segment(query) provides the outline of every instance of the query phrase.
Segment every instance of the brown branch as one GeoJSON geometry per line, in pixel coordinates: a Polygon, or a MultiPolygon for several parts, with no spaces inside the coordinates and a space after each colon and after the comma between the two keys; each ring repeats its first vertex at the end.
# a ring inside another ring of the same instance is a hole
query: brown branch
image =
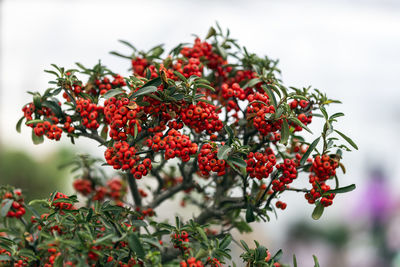
{"type": "Polygon", "coordinates": [[[128,182],[132,196],[133,200],[134,200],[135,204],[137,207],[141,207],[142,205],[142,199],[138,190],[138,189],[137,185],[136,180],[131,173],[127,173],[127,176],[128,182]]]}

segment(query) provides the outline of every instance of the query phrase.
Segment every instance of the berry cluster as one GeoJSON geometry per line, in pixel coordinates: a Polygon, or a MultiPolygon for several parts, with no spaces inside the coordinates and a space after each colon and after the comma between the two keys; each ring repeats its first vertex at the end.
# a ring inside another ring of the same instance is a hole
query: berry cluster
{"type": "Polygon", "coordinates": [[[198,163],[200,175],[204,177],[208,177],[210,176],[210,172],[216,172],[218,176],[222,176],[226,174],[226,170],[227,164],[224,159],[217,159],[218,149],[217,150],[217,145],[213,142],[209,143],[207,143],[202,146],[198,157],[198,163]]]}
{"type": "Polygon", "coordinates": [[[178,248],[183,251],[187,251],[190,249],[189,244],[189,236],[187,232],[186,231],[182,231],[179,233],[175,233],[171,234],[171,240],[174,246],[174,248],[178,248]]]}
{"type": "Polygon", "coordinates": [[[90,99],[88,99],[80,98],[76,100],[76,106],[75,110],[80,114],[82,123],[86,128],[91,129],[97,129],[100,125],[98,121],[97,120],[99,116],[99,114],[103,113],[103,107],[93,103],[92,104],[90,99]]]}
{"type": "Polygon", "coordinates": [[[336,175],[336,169],[339,165],[339,163],[326,154],[321,156],[317,155],[314,160],[312,165],[310,169],[311,172],[309,177],[309,181],[313,187],[305,196],[309,203],[312,204],[316,201],[322,196],[320,200],[321,204],[326,207],[332,205],[335,194],[333,193],[326,193],[330,190],[330,186],[325,183],[327,180],[336,175]]]}
{"type": "Polygon", "coordinates": [[[180,267],[204,267],[203,263],[199,260],[195,260],[197,259],[195,257],[191,257],[189,258],[185,261],[181,261],[180,263],[180,267]]]}
{"type": "Polygon", "coordinates": [[[269,100],[267,94],[256,93],[248,96],[247,99],[251,103],[247,111],[247,115],[249,119],[253,117],[253,124],[256,129],[264,136],[277,131],[281,129],[283,121],[282,119],[276,119],[272,118],[276,111],[273,105],[269,105],[269,100]]]}
{"type": "Polygon", "coordinates": [[[145,158],[142,163],[139,163],[140,159],[139,155],[136,155],[136,149],[134,146],[130,146],[127,142],[123,141],[115,142],[113,147],[108,147],[105,153],[105,158],[108,164],[114,167],[114,169],[130,170],[136,179],[140,179],[148,173],[152,166],[150,158],[145,158]]]}
{"type": "Polygon", "coordinates": [[[46,135],[47,138],[51,140],[60,140],[62,133],[62,129],[60,128],[56,125],[58,122],[58,118],[56,117],[52,117],[53,124],[47,120],[42,123],[37,123],[34,129],[34,133],[38,136],[46,135]]]}
{"type": "Polygon", "coordinates": [[[258,152],[254,153],[250,152],[246,161],[247,165],[247,169],[246,167],[247,172],[251,178],[256,178],[260,180],[263,178],[267,178],[271,173],[273,170],[273,168],[276,163],[276,158],[272,150],[273,149],[267,149],[264,153],[258,152]]]}
{"type": "Polygon", "coordinates": [[[3,199],[9,199],[9,201],[13,201],[12,202],[11,206],[6,215],[8,217],[13,217],[18,219],[22,217],[25,213],[26,211],[24,207],[24,200],[22,196],[21,191],[17,189],[12,192],[7,192],[4,194],[3,199]]]}
{"type": "Polygon", "coordinates": [[[141,126],[137,120],[137,114],[141,109],[135,102],[131,102],[128,98],[124,98],[117,100],[114,96],[104,102],[104,111],[106,123],[110,125],[110,129],[109,136],[116,141],[121,140],[126,140],[128,134],[135,135],[135,127],[137,132],[137,133],[141,132],[141,126]]]}
{"type": "Polygon", "coordinates": [[[276,207],[280,209],[285,210],[287,206],[287,204],[281,201],[277,201],[275,205],[276,207]]]}
{"type": "Polygon", "coordinates": [[[220,131],[223,127],[223,123],[219,118],[218,114],[216,110],[216,106],[203,102],[199,102],[195,105],[191,104],[184,108],[180,111],[181,119],[187,126],[195,130],[195,132],[200,133],[205,130],[210,134],[220,131]]]}
{"type": "MultiPolygon", "coordinates": [[[[309,125],[312,121],[312,117],[310,104],[311,105],[309,101],[303,100],[297,101],[299,100],[294,100],[288,104],[290,105],[290,106],[293,111],[294,109],[297,115],[298,113],[297,118],[305,125],[309,125]]],[[[296,124],[292,123],[291,122],[291,126],[294,127],[294,131],[301,131],[302,127],[296,124]]]]}
{"type": "Polygon", "coordinates": [[[288,184],[292,183],[295,178],[297,178],[298,172],[297,174],[298,161],[297,161],[293,159],[285,159],[283,163],[279,164],[276,165],[276,168],[281,171],[282,174],[280,175],[279,179],[273,180],[272,183],[273,187],[271,188],[275,191],[284,191],[287,187],[288,184]]]}
{"type": "Polygon", "coordinates": [[[73,186],[76,191],[85,196],[89,195],[93,190],[93,185],[91,181],[87,179],[77,179],[73,182],[73,186]]]}
{"type": "Polygon", "coordinates": [[[65,202],[59,201],[56,200],[63,199],[69,199],[69,197],[63,193],[57,192],[54,197],[53,201],[52,202],[52,206],[53,206],[61,210],[66,209],[66,210],[70,210],[74,208],[73,205],[73,204],[65,202]]]}
{"type": "Polygon", "coordinates": [[[145,58],[137,57],[133,59],[131,61],[133,73],[139,76],[144,77],[145,75],[145,69],[149,66],[148,62],[145,58]]]}
{"type": "MultiPolygon", "coordinates": [[[[108,77],[105,77],[101,80],[97,80],[96,79],[95,84],[98,88],[100,96],[101,95],[105,94],[108,91],[114,88],[126,86],[126,83],[123,77],[122,76],[117,74],[112,77],[114,78],[112,82],[110,80],[108,77]]],[[[97,93],[95,89],[93,88],[92,87],[91,93],[97,95],[97,93]]]]}
{"type": "Polygon", "coordinates": [[[198,147],[196,143],[192,143],[189,136],[182,134],[178,131],[172,128],[168,133],[168,135],[162,139],[160,138],[161,133],[156,134],[153,138],[146,141],[147,146],[151,147],[152,150],[156,152],[160,150],[165,150],[164,156],[166,160],[171,159],[176,157],[181,158],[184,163],[190,160],[190,156],[197,153],[198,147]]]}
{"type": "Polygon", "coordinates": [[[126,188],[122,181],[119,177],[115,177],[107,181],[107,190],[108,188],[107,194],[110,198],[118,202],[121,201],[126,192],[126,188]]]}
{"type": "Polygon", "coordinates": [[[214,258],[208,257],[207,262],[206,260],[206,264],[208,264],[212,267],[223,267],[222,263],[216,258],[214,258]]]}

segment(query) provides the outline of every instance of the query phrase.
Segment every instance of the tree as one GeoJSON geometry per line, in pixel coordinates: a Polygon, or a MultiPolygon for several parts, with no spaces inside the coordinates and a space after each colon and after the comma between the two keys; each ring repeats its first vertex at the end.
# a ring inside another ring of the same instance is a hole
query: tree
{"type": "MultiPolygon", "coordinates": [[[[243,48],[217,25],[217,30],[211,28],[204,42],[197,37],[192,45],[180,44],[163,57],[164,50],[161,44],[144,53],[125,41],[120,42],[133,50],[129,56],[114,52],[110,53],[131,60],[132,73],[124,77],[111,71],[100,63],[91,68],[76,63],[78,69],[67,69],[53,65],[54,70],[45,70],[54,76],[53,87],[42,92],[29,92],[34,100],[23,107],[24,115],[16,125],[19,132],[23,122],[32,129],[32,141],[39,145],[44,139],[59,140],[63,134],[73,142],[77,138],[89,138],[97,141],[104,152],[104,159],[100,160],[83,154],[69,164],[78,175],[72,186],[85,200],[78,202],[77,197],[55,192],[49,198],[24,203],[20,190],[5,186],[1,190],[3,224],[6,228],[0,240],[1,250],[0,260],[20,266],[222,266],[230,257],[231,230],[250,231],[249,224],[255,221],[267,221],[275,209],[285,209],[284,193],[288,191],[300,192],[315,207],[312,217],[317,220],[326,208],[332,204],[336,194],[354,190],[354,185],[340,187],[336,170],[341,166],[342,150],[350,150],[341,140],[345,141],[357,150],[356,143],[332,126],[343,113],[327,114],[326,105],[340,102],[329,98],[318,89],[286,87],[279,78],[278,61],[267,57],[261,58],[243,48]],[[185,192],[181,204],[188,202],[199,207],[200,213],[187,222],[177,217],[175,224],[157,221],[157,206],[180,192],[185,192]],[[315,117],[320,117],[325,123],[320,136],[310,142],[300,135],[305,131],[312,133],[308,126],[315,117]],[[292,182],[308,176],[309,188],[296,188],[291,186],[292,182]],[[120,172],[111,176],[104,172],[105,164],[120,172]],[[29,221],[24,216],[26,210],[33,215],[29,221]],[[39,214],[36,207],[45,208],[45,213],[39,214]],[[149,180],[156,180],[157,186],[148,185],[149,180]],[[128,191],[133,201],[129,202],[128,191]]],[[[273,255],[256,241],[254,250],[241,240],[244,251],[241,257],[247,266],[280,266],[281,250],[273,255]]]]}

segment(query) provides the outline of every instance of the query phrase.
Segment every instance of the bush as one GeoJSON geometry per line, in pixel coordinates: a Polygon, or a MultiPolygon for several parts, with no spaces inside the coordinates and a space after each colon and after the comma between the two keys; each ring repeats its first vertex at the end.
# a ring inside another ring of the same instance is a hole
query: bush
{"type": "MultiPolygon", "coordinates": [[[[326,105],[338,103],[317,89],[286,87],[279,78],[278,62],[267,57],[261,58],[243,48],[218,26],[216,30],[212,27],[203,42],[197,37],[192,45],[180,44],[163,57],[163,46],[159,45],[146,52],[139,51],[128,42],[120,41],[132,50],[132,55],[112,54],[131,60],[132,74],[122,77],[99,63],[90,69],[77,62],[78,69],[65,69],[52,64],[53,69],[45,71],[54,75],[53,86],[42,93],[32,91],[33,101],[23,107],[23,116],[17,124],[18,132],[23,123],[32,129],[32,141],[38,145],[46,139],[59,140],[63,135],[73,142],[78,138],[89,138],[97,141],[104,152],[105,162],[83,154],[70,163],[76,176],[73,186],[82,199],[55,191],[48,199],[34,200],[27,204],[20,190],[4,185],[0,191],[2,224],[0,259],[5,265],[24,266],[221,266],[230,259],[231,230],[251,231],[249,224],[255,221],[268,221],[270,215],[278,209],[285,210],[284,193],[288,191],[300,192],[315,209],[311,216],[317,220],[338,194],[354,190],[354,185],[340,187],[336,170],[345,166],[341,163],[342,151],[350,150],[342,141],[357,149],[353,141],[332,126],[343,113],[327,114],[326,105]],[[174,223],[157,220],[157,207],[183,191],[182,206],[188,203],[198,207],[199,213],[187,222],[178,217],[174,223]],[[315,117],[325,122],[320,136],[307,142],[302,132],[312,132],[308,127],[315,117]],[[292,187],[292,182],[308,177],[309,188],[292,187]],[[112,175],[103,171],[105,164],[119,171],[112,175]],[[46,209],[42,214],[37,208],[46,209]]],[[[245,266],[283,266],[279,261],[282,251],[273,253],[255,241],[255,248],[251,248],[241,240],[244,251],[241,255],[245,266]]]]}

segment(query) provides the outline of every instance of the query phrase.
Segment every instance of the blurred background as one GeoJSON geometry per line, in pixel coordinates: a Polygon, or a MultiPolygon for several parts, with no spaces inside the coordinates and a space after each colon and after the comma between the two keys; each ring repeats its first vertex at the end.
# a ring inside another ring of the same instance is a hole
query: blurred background
{"type": "MultiPolygon", "coordinates": [[[[40,91],[50,87],[46,82],[52,77],[43,71],[52,63],[70,68],[78,61],[89,66],[97,63],[99,59],[116,72],[126,74],[130,63],[107,53],[112,50],[125,51],[117,39],[128,40],[140,49],[147,49],[163,42],[168,49],[180,42],[192,42],[194,33],[204,38],[209,27],[217,21],[224,28],[229,27],[233,36],[250,51],[280,59],[283,80],[286,85],[299,87],[311,85],[325,92],[332,98],[341,100],[343,105],[332,106],[327,110],[331,114],[340,110],[346,114],[336,126],[355,140],[360,150],[344,154],[343,162],[347,168],[342,185],[357,183],[356,191],[336,197],[333,207],[327,209],[319,221],[311,220],[312,206],[307,204],[303,196],[289,191],[285,197],[288,207],[269,223],[255,224],[253,234],[237,237],[248,241],[257,239],[273,251],[283,248],[284,262],[291,263],[292,254],[296,254],[299,266],[312,266],[312,254],[318,255],[321,266],[400,266],[400,156],[399,151],[400,109],[400,1],[393,0],[269,1],[155,1],[25,0],[0,0],[0,184],[11,183],[29,192],[29,198],[46,196],[54,190],[70,191],[71,177],[56,167],[78,152],[89,152],[101,157],[103,152],[94,142],[80,139],[72,149],[68,141],[52,142],[46,139],[39,147],[32,144],[29,129],[23,127],[21,135],[16,132],[15,124],[22,115],[21,108],[31,99],[26,90],[40,91]]],[[[233,245],[237,258],[241,251],[233,245]]],[[[314,125],[313,131],[318,131],[320,125],[314,125]]],[[[164,213],[166,217],[175,215],[164,213]]]]}

